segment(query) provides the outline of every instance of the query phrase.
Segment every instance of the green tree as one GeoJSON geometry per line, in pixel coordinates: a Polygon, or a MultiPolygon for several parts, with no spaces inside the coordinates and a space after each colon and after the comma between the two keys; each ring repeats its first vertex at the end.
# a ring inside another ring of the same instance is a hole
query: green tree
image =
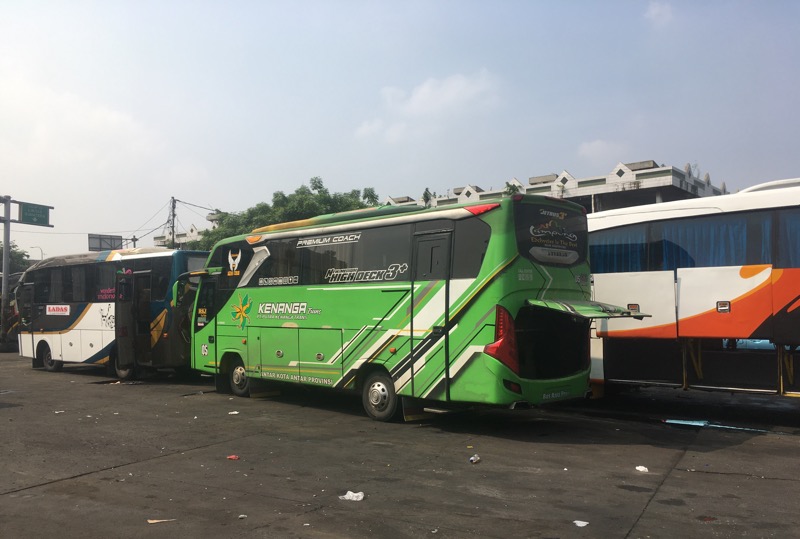
{"type": "Polygon", "coordinates": [[[362,191],[362,198],[368,206],[375,206],[379,205],[379,198],[374,188],[368,187],[362,191]]]}
{"type": "MultiPolygon", "coordinates": [[[[28,268],[31,264],[28,253],[25,251],[20,249],[16,246],[15,242],[11,241],[9,251],[10,255],[9,266],[9,273],[14,273],[21,272],[28,268]]],[[[0,241],[0,252],[2,252],[3,247],[3,243],[0,241]]]]}
{"type": "Polygon", "coordinates": [[[505,182],[505,187],[503,193],[506,196],[512,196],[520,192],[521,189],[520,186],[515,183],[505,182]]]}
{"type": "Polygon", "coordinates": [[[201,239],[190,244],[190,248],[197,249],[210,250],[217,241],[232,236],[246,233],[256,228],[273,224],[304,219],[320,215],[354,210],[376,205],[378,198],[373,188],[366,188],[362,191],[354,190],[344,193],[331,193],[324,185],[322,178],[314,177],[309,180],[309,185],[301,185],[294,193],[286,194],[282,191],[278,191],[273,194],[271,205],[263,202],[240,213],[217,212],[218,218],[216,228],[202,232],[201,239]]]}
{"type": "Polygon", "coordinates": [[[434,198],[434,196],[429,189],[429,188],[426,187],[423,193],[422,198],[425,208],[430,207],[432,199],[434,198]]]}

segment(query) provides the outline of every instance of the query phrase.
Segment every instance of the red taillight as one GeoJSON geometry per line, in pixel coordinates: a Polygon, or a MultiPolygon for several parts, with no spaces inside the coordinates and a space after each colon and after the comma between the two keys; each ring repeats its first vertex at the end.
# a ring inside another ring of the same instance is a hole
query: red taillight
{"type": "Polygon", "coordinates": [[[484,347],[484,352],[498,360],[505,365],[516,374],[519,374],[519,361],[514,320],[509,311],[497,304],[496,309],[495,334],[495,342],[489,344],[484,347]]]}
{"type": "Polygon", "coordinates": [[[474,215],[480,215],[496,208],[501,205],[498,203],[488,203],[490,204],[485,204],[468,207],[464,208],[474,215]]]}

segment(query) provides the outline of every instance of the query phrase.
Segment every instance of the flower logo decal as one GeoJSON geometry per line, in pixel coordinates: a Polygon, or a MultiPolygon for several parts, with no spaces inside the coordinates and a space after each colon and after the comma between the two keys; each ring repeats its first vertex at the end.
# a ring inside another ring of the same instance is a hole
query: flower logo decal
{"type": "Polygon", "coordinates": [[[243,329],[249,320],[249,315],[252,305],[252,301],[247,294],[243,297],[239,293],[239,305],[233,304],[231,306],[233,310],[231,314],[233,321],[237,323],[239,329],[243,329]]]}

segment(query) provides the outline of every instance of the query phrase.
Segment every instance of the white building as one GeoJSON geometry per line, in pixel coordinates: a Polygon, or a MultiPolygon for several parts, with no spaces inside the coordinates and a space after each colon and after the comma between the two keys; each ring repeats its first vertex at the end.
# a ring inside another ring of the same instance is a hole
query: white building
{"type": "MultiPolygon", "coordinates": [[[[174,248],[179,249],[186,249],[188,242],[200,240],[200,231],[193,225],[191,225],[188,231],[175,233],[174,248]]],[[[153,238],[155,247],[171,247],[172,239],[171,235],[161,235],[153,238]]]]}
{"type": "MultiPolygon", "coordinates": [[[[689,164],[682,169],[671,166],[659,165],[653,160],[623,164],[619,163],[606,175],[576,178],[564,169],[561,173],[530,177],[526,185],[513,177],[503,188],[487,191],[473,185],[452,189],[447,196],[431,198],[430,205],[439,206],[495,198],[511,191],[527,194],[537,194],[562,198],[581,204],[590,212],[659,202],[724,194],[726,190],[724,183],[719,188],[712,185],[708,173],[702,179],[695,177],[689,164]]],[[[406,197],[391,197],[384,203],[393,205],[410,204],[425,204],[406,197]]]]}

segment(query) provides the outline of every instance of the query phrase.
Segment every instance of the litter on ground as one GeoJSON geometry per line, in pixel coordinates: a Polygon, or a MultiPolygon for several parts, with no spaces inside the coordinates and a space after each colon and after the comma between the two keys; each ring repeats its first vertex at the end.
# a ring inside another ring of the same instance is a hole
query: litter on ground
{"type": "Polygon", "coordinates": [[[360,492],[356,493],[349,490],[345,495],[339,496],[339,500],[354,501],[362,501],[364,497],[364,493],[360,492]]]}

